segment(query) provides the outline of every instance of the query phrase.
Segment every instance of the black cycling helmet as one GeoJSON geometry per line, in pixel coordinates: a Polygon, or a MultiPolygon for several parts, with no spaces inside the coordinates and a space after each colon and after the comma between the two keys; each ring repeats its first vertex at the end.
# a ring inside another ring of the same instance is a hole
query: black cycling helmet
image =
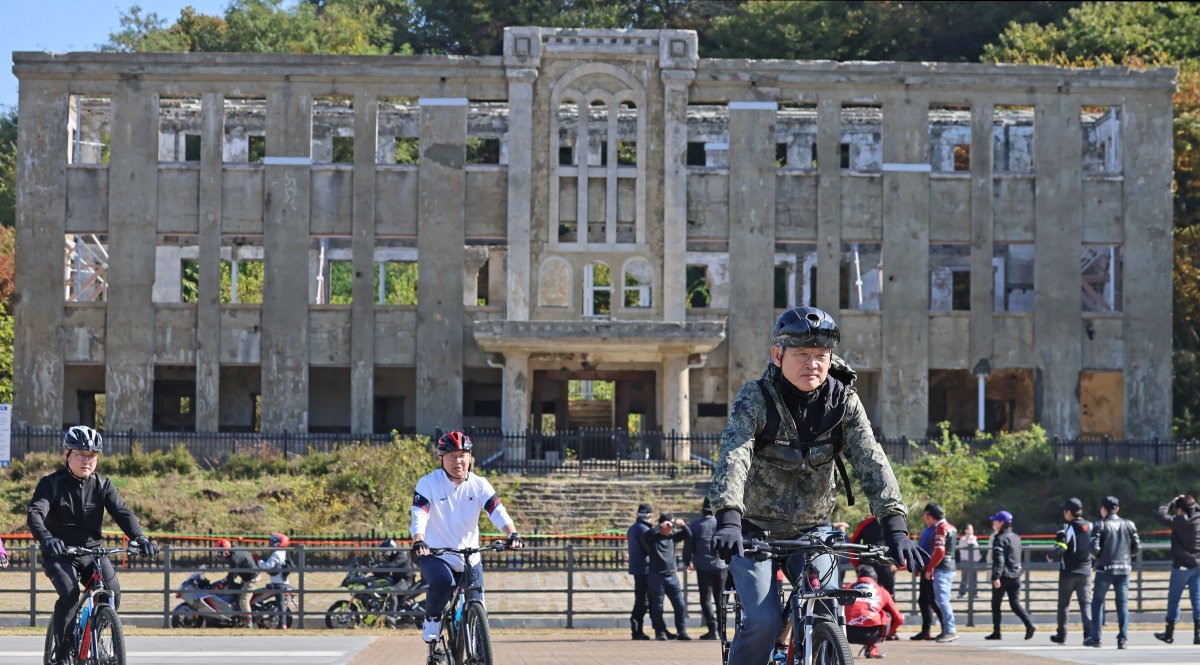
{"type": "Polygon", "coordinates": [[[840,332],[832,317],[823,310],[813,307],[795,307],[784,312],[776,321],[772,335],[772,345],[784,347],[813,347],[834,349],[840,342],[840,332]]]}
{"type": "Polygon", "coordinates": [[[65,434],[63,446],[67,450],[77,450],[101,453],[103,444],[101,434],[90,427],[81,425],[71,427],[65,434]]]}
{"type": "Polygon", "coordinates": [[[471,440],[465,433],[458,431],[452,431],[443,435],[437,442],[437,451],[439,455],[456,451],[462,451],[471,452],[473,449],[473,444],[471,440]]]}
{"type": "Polygon", "coordinates": [[[397,542],[393,539],[389,538],[381,541],[378,547],[382,549],[397,549],[397,542]]]}

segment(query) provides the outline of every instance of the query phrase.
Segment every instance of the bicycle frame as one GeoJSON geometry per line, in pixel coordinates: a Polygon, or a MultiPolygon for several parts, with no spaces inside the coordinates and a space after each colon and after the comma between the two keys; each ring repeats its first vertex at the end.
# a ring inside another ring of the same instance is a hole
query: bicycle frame
{"type": "MultiPolygon", "coordinates": [[[[466,646],[464,635],[464,620],[468,606],[477,603],[482,606],[483,588],[469,560],[474,554],[486,551],[500,551],[506,548],[502,541],[495,541],[491,546],[476,548],[431,548],[431,555],[454,553],[463,556],[464,564],[464,571],[458,576],[448,604],[442,613],[442,623],[445,639],[440,640],[447,651],[447,656],[453,656],[456,663],[462,655],[466,646]]],[[[430,663],[433,661],[438,642],[430,642],[430,663]]],[[[485,639],[488,631],[484,630],[485,639]]]]}
{"type": "MultiPolygon", "coordinates": [[[[92,622],[98,607],[106,605],[114,608],[112,592],[104,583],[100,561],[118,553],[132,553],[125,549],[119,548],[68,548],[67,554],[74,558],[94,556],[91,573],[87,578],[79,600],[72,611],[74,626],[72,643],[69,648],[77,663],[87,663],[92,661],[92,650],[95,645],[94,629],[92,622]]],[[[62,636],[55,636],[56,640],[62,636]]]]}

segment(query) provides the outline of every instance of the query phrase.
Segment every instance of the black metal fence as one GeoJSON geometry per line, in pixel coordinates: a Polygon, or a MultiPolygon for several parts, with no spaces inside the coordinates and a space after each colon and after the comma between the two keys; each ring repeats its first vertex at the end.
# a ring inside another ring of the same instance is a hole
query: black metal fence
{"type": "MultiPolygon", "coordinates": [[[[581,429],[547,434],[535,431],[516,432],[475,428],[467,430],[476,445],[475,454],[482,467],[500,471],[531,474],[552,473],[601,473],[621,475],[682,475],[710,473],[719,453],[721,434],[714,432],[679,433],[672,431],[631,432],[619,429],[581,429]]],[[[128,453],[136,448],[146,452],[170,449],[181,444],[197,459],[220,465],[230,454],[295,456],[315,451],[327,452],[341,445],[364,442],[374,445],[384,445],[393,439],[394,434],[210,432],[151,432],[115,431],[104,433],[106,452],[128,453]]],[[[1059,461],[1095,460],[1105,462],[1135,460],[1154,465],[1200,461],[1200,439],[1168,440],[1138,440],[1083,437],[1069,440],[1052,439],[1051,444],[1059,461]]],[[[33,452],[56,452],[61,449],[62,432],[55,430],[35,430],[27,428],[12,431],[11,449],[15,458],[33,452]]],[[[930,439],[901,438],[879,438],[880,444],[893,462],[912,462],[934,449],[930,439]]],[[[966,438],[961,440],[976,452],[992,446],[995,440],[966,438]]]]}

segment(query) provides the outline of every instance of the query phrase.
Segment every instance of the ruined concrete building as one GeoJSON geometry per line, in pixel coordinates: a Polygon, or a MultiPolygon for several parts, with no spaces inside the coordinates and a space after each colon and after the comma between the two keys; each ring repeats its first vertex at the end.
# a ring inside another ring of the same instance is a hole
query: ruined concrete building
{"type": "Polygon", "coordinates": [[[102,402],[107,428],[362,432],[472,426],[551,430],[585,425],[690,431],[720,430],[732,395],[766,364],[770,325],[783,307],[810,303],[835,313],[871,419],[883,434],[919,436],[944,419],[956,429],[1020,429],[1039,421],[1054,435],[1169,436],[1171,361],[1171,100],[1174,72],[978,65],[701,60],[692,32],[508,29],[504,57],[344,57],[212,54],[15,53],[20,89],[15,419],[18,426],[51,427],[94,420],[102,402]]]}

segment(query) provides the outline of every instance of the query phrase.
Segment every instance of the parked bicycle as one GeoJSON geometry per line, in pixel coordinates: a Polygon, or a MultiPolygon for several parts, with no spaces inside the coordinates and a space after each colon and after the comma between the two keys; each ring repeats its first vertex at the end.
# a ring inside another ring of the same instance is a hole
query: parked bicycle
{"type": "MultiPolygon", "coordinates": [[[[482,598],[482,586],[474,575],[472,566],[467,564],[462,573],[456,575],[456,584],[450,601],[443,613],[441,633],[437,641],[429,643],[428,665],[492,665],[493,661],[489,624],[482,598]]],[[[462,555],[465,560],[476,553],[505,550],[507,546],[504,541],[495,541],[489,545],[478,548],[430,548],[431,555],[451,553],[462,555]]]]}
{"type": "MultiPolygon", "coordinates": [[[[126,665],[126,651],[123,629],[113,602],[113,594],[105,585],[99,564],[100,560],[119,553],[135,556],[144,555],[139,547],[132,544],[127,548],[95,548],[67,547],[63,555],[72,558],[95,557],[91,572],[86,581],[80,599],[73,610],[73,643],[65,647],[67,660],[75,665],[126,665]]],[[[44,665],[54,662],[56,652],[61,650],[52,623],[47,628],[44,655],[44,665]]]]}
{"type": "Polygon", "coordinates": [[[427,585],[420,581],[414,581],[411,574],[404,571],[386,572],[374,569],[369,561],[365,565],[356,558],[351,561],[351,568],[338,586],[353,592],[351,600],[338,600],[329,607],[326,614],[326,626],[330,628],[355,628],[364,625],[370,627],[385,625],[390,628],[398,628],[407,621],[419,626],[425,613],[424,604],[418,599],[427,591],[427,585]]]}
{"type": "MultiPolygon", "coordinates": [[[[777,646],[769,662],[760,665],[852,665],[853,653],[846,637],[844,612],[839,609],[868,594],[856,589],[823,588],[827,580],[820,577],[812,562],[818,556],[827,555],[846,560],[852,552],[863,562],[889,564],[886,547],[843,542],[844,533],[836,532],[824,540],[815,536],[803,536],[794,540],[765,541],[756,539],[744,541],[745,556],[761,561],[773,558],[776,569],[787,569],[787,561],[795,554],[802,554],[805,562],[792,580],[793,588],[783,608],[783,626],[776,641],[777,646]],[[838,609],[831,611],[832,603],[837,603],[838,609]]],[[[729,615],[733,617],[732,626],[741,627],[742,607],[730,574],[721,606],[717,609],[718,632],[722,645],[722,665],[728,665],[730,648],[729,615]]],[[[829,567],[829,576],[837,573],[838,566],[829,567]]]]}

